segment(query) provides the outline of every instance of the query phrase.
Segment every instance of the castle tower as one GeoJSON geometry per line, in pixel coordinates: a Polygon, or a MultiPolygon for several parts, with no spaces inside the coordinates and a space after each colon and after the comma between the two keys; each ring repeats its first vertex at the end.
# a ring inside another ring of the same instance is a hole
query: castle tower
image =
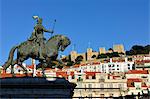
{"type": "Polygon", "coordinates": [[[91,60],[92,54],[92,48],[87,48],[87,60],[91,60]]]}
{"type": "Polygon", "coordinates": [[[106,52],[105,47],[101,47],[103,48],[99,48],[99,54],[105,54],[106,52]]]}
{"type": "Polygon", "coordinates": [[[70,53],[71,57],[71,61],[75,61],[75,60],[77,57],[77,52],[75,51],[71,51],[70,53]]]}
{"type": "Polygon", "coordinates": [[[113,48],[114,52],[123,53],[125,53],[124,48],[125,47],[121,44],[117,44],[119,45],[113,45],[113,48]]]}

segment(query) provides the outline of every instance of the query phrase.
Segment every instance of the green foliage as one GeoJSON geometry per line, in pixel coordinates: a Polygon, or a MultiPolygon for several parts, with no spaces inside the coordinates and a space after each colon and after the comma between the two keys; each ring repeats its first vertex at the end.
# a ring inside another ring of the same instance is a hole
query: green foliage
{"type": "Polygon", "coordinates": [[[118,52],[115,52],[111,53],[106,53],[106,55],[110,58],[115,57],[119,57],[119,53],[118,52]]]}
{"type": "Polygon", "coordinates": [[[131,55],[144,54],[149,54],[150,50],[150,45],[144,46],[139,45],[136,45],[132,46],[132,48],[128,51],[126,51],[126,55],[131,55]]]}
{"type": "Polygon", "coordinates": [[[62,59],[62,62],[70,62],[71,60],[71,55],[70,55],[66,56],[66,57],[62,59]]]}
{"type": "Polygon", "coordinates": [[[107,55],[105,54],[99,54],[97,58],[97,59],[106,58],[107,58],[107,55]]]}
{"type": "Polygon", "coordinates": [[[71,55],[69,55],[64,58],[62,60],[63,63],[66,63],[66,66],[73,66],[74,64],[73,60],[72,62],[71,59],[71,55]]]}
{"type": "Polygon", "coordinates": [[[74,62],[72,61],[68,61],[66,65],[67,66],[73,66],[74,64],[74,62]]]}
{"type": "Polygon", "coordinates": [[[113,53],[100,54],[98,55],[97,59],[105,58],[109,57],[110,58],[115,57],[119,57],[119,53],[117,52],[111,52],[113,53]]]}
{"type": "Polygon", "coordinates": [[[95,55],[94,55],[90,58],[95,58],[97,56],[95,55]]]}
{"type": "Polygon", "coordinates": [[[110,48],[107,50],[114,51],[112,50],[114,49],[110,48]]]}
{"type": "Polygon", "coordinates": [[[79,63],[83,60],[83,56],[80,55],[76,57],[78,58],[75,59],[75,64],[81,64],[79,63]]]}

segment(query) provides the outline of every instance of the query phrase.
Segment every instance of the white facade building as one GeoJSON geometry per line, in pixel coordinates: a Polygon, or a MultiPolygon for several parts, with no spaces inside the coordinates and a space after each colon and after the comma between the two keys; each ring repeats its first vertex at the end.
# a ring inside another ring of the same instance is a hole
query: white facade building
{"type": "Polygon", "coordinates": [[[132,61],[127,61],[127,60],[126,58],[124,62],[113,62],[111,58],[110,61],[111,62],[103,63],[93,63],[79,66],[79,70],[81,71],[90,72],[101,72],[106,73],[121,72],[126,72],[130,70],[133,70],[134,66],[133,68],[134,65],[134,62],[133,61],[131,62],[132,61]]]}

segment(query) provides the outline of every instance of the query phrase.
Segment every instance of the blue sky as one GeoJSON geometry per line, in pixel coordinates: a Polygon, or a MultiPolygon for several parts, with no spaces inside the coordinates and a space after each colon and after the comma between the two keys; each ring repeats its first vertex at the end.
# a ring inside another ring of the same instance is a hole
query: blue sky
{"type": "MultiPolygon", "coordinates": [[[[15,45],[17,45],[26,40],[30,36],[34,26],[36,22],[32,17],[33,15],[37,15],[43,18],[43,24],[47,29],[52,28],[54,19],[57,20],[55,28],[55,34],[62,34],[68,36],[71,40],[72,44],[63,52],[59,54],[63,54],[68,55],[71,50],[73,45],[75,45],[75,49],[80,53],[85,52],[89,42],[91,47],[97,52],[99,47],[106,47],[106,50],[114,45],[112,44],[124,44],[126,50],[130,49],[132,45],[138,44],[141,45],[145,45],[150,44],[150,38],[149,19],[150,15],[149,13],[150,5],[149,0],[1,0],[0,3],[0,53],[0,66],[7,60],[10,49],[15,45]]],[[[49,34],[45,33],[45,37],[48,38],[52,36],[49,34]]]]}

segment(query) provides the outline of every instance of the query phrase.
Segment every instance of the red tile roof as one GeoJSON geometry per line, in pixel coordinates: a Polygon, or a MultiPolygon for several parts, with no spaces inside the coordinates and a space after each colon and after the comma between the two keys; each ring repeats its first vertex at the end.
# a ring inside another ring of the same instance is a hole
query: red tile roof
{"type": "Polygon", "coordinates": [[[113,76],[113,79],[120,78],[122,76],[113,76]]]}
{"type": "Polygon", "coordinates": [[[85,75],[92,76],[96,75],[96,73],[102,73],[100,72],[84,72],[87,74],[85,75]]]}
{"type": "Polygon", "coordinates": [[[131,70],[126,73],[127,74],[149,74],[148,71],[149,70],[131,70]]]}
{"type": "Polygon", "coordinates": [[[128,79],[127,80],[127,87],[135,87],[134,84],[134,82],[142,82],[142,79],[136,78],[130,78],[128,79]]]}
{"type": "MultiPolygon", "coordinates": [[[[12,77],[12,74],[8,73],[2,73],[1,76],[1,78],[12,77]]],[[[23,74],[15,74],[16,77],[25,77],[27,75],[23,74]]],[[[31,77],[32,77],[33,74],[32,73],[28,73],[28,76],[31,77]]]]}
{"type": "Polygon", "coordinates": [[[136,60],[135,63],[138,64],[150,63],[150,60],[136,60]]]}
{"type": "Polygon", "coordinates": [[[127,82],[142,82],[142,79],[136,78],[131,78],[127,79],[127,82]]]}

